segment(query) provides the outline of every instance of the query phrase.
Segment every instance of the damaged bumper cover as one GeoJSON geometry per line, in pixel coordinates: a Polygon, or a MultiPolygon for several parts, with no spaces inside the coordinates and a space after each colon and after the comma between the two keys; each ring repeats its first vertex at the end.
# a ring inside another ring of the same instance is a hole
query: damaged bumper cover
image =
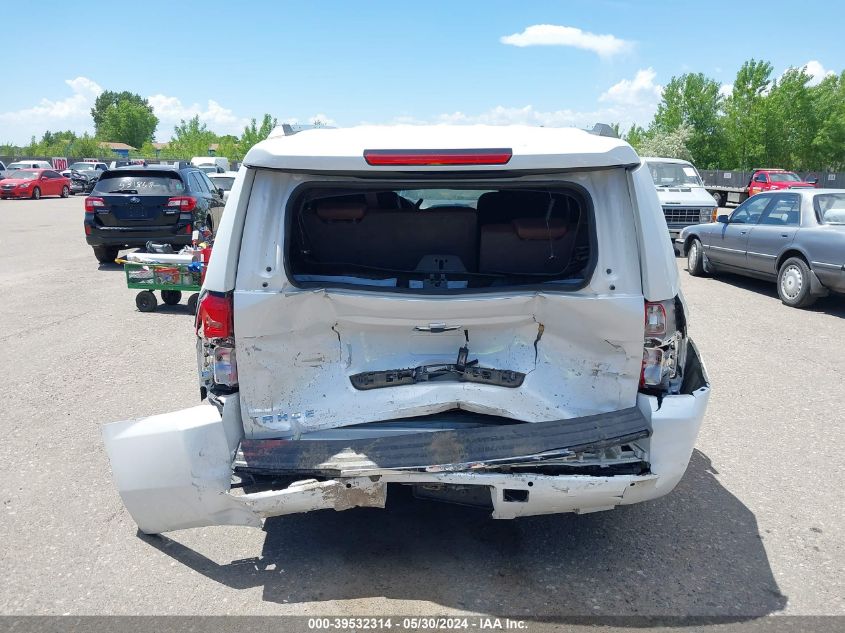
{"type": "Polygon", "coordinates": [[[206,405],[162,415],[104,425],[103,434],[117,487],[125,505],[143,533],[153,534],[191,527],[214,525],[260,526],[266,517],[324,509],[344,510],[355,507],[385,507],[387,484],[484,487],[490,491],[493,519],[563,512],[585,513],[659,497],[673,489],[685,471],[710,393],[706,384],[691,394],[656,398],[640,394],[635,408],[576,419],[457,431],[442,431],[406,436],[341,442],[333,446],[330,441],[243,441],[238,398],[228,399],[222,417],[214,407],[206,405]],[[634,440],[648,449],[650,468],[649,474],[600,476],[489,472],[478,468],[503,460],[513,462],[516,455],[543,458],[544,453],[559,455],[589,447],[611,446],[634,440]],[[270,472],[296,471],[308,466],[337,473],[327,480],[304,479],[280,489],[239,495],[230,487],[234,460],[240,445],[248,468],[270,472]]]}

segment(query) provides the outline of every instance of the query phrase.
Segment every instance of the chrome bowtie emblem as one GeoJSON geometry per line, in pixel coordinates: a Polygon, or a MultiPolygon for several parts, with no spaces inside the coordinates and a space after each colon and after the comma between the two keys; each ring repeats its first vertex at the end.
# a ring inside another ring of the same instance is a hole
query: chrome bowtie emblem
{"type": "Polygon", "coordinates": [[[139,197],[135,196],[134,196],[129,199],[129,202],[134,204],[139,203],[141,201],[139,197]]]}

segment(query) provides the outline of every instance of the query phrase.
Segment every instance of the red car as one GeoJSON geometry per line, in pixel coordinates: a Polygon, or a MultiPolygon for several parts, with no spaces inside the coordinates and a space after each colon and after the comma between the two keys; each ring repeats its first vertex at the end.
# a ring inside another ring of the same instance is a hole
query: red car
{"type": "Polygon", "coordinates": [[[792,172],[780,169],[757,169],[753,174],[748,189],[748,195],[751,196],[764,191],[782,190],[796,188],[813,188],[816,186],[814,182],[803,181],[800,176],[792,172]]]}
{"type": "Polygon", "coordinates": [[[53,170],[47,169],[21,169],[8,172],[6,178],[0,181],[0,198],[4,199],[11,198],[26,198],[39,199],[43,196],[59,196],[65,198],[70,195],[70,179],[53,170]]]}

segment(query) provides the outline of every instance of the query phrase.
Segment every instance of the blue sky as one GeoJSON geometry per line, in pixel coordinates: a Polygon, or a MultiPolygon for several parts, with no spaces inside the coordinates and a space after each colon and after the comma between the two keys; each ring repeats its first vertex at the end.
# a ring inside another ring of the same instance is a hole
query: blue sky
{"type": "Polygon", "coordinates": [[[37,37],[7,35],[6,72],[15,75],[0,91],[0,142],[23,143],[47,129],[91,130],[89,109],[100,90],[130,90],[149,98],[161,120],[156,139],[168,140],[177,121],[198,114],[214,132],[239,134],[248,119],[270,112],[281,120],[306,122],[316,117],[339,126],[398,122],[513,123],[589,126],[596,122],[648,123],[659,99],[660,89],[673,75],[700,71],[729,86],[742,62],[752,57],[772,61],[777,76],[789,66],[806,66],[820,79],[827,72],[840,73],[845,65],[845,36],[837,3],[807,1],[800,3],[768,0],[752,12],[752,4],[720,1],[582,0],[531,2],[478,1],[372,2],[259,2],[152,0],[109,4],[108,10],[49,0],[26,5],[26,24],[37,25],[37,37]]]}

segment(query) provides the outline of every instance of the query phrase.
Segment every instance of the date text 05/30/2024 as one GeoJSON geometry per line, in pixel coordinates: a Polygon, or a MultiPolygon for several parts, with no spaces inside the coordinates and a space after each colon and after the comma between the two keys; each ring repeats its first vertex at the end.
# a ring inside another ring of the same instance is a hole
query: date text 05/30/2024
{"type": "Polygon", "coordinates": [[[522,620],[481,616],[483,617],[405,617],[401,618],[381,617],[317,617],[308,619],[308,629],[317,631],[330,630],[389,630],[396,629],[397,631],[410,630],[416,631],[423,630],[527,630],[527,623],[522,620]]]}

